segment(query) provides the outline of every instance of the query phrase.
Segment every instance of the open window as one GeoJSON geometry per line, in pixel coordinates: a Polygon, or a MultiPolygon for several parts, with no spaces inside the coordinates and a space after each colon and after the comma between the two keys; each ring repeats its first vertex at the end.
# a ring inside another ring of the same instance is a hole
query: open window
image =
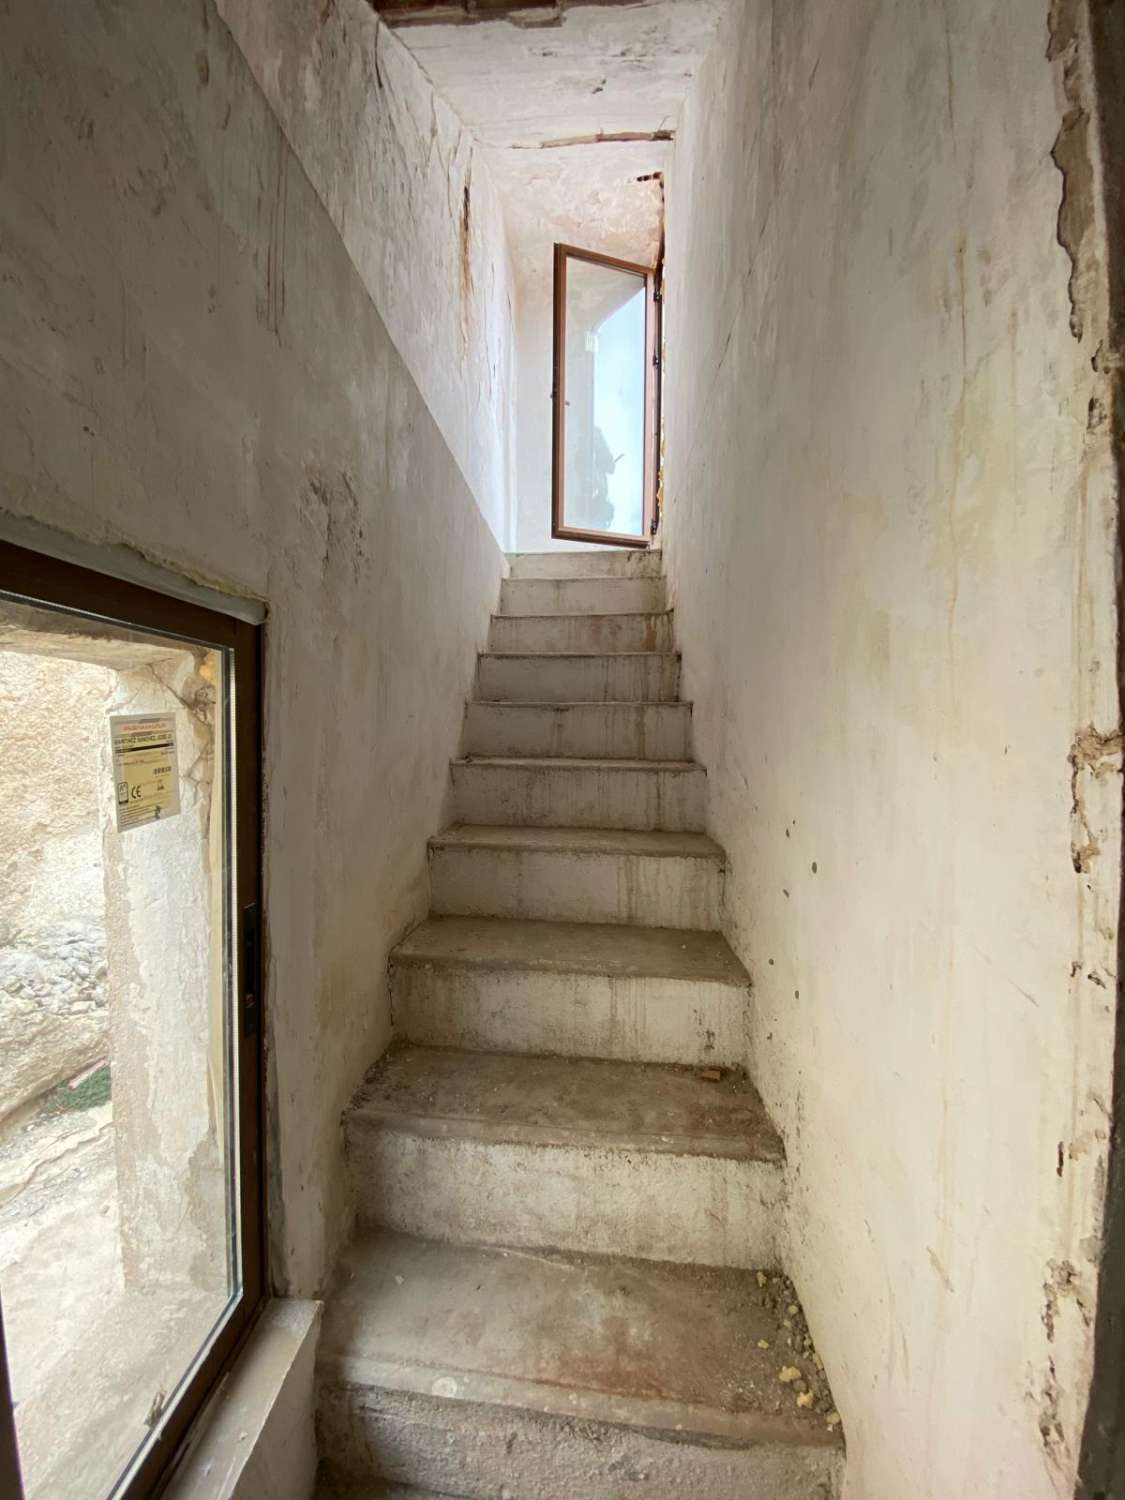
{"type": "Polygon", "coordinates": [[[658,456],[655,435],[659,345],[654,271],[646,267],[564,245],[556,245],[554,269],[554,322],[553,537],[623,546],[649,546],[653,534],[658,456]]]}
{"type": "Polygon", "coordinates": [[[238,618],[0,543],[0,1109],[0,1400],[0,1493],[35,1500],[97,1500],[150,1494],[243,1334],[263,1295],[259,914],[259,630],[238,618]]]}

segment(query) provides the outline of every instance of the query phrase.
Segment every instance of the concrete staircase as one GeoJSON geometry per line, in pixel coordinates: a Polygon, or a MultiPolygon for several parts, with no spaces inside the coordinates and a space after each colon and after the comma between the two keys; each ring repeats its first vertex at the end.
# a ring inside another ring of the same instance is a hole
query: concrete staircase
{"type": "Polygon", "coordinates": [[[482,1500],[831,1500],[838,1495],[844,1457],[837,1417],[795,1295],[778,1264],[777,1230],[784,1185],[783,1147],[739,1064],[750,980],[719,932],[724,852],[705,833],[705,770],[690,758],[691,705],[678,701],[679,669],[657,552],[599,551],[513,556],[453,772],[457,824],[431,840],[432,914],[394,953],[390,977],[397,1042],[369,1074],[346,1116],[346,1136],[361,1225],[326,1310],[318,1370],[323,1497],[446,1496],[482,1500]]]}

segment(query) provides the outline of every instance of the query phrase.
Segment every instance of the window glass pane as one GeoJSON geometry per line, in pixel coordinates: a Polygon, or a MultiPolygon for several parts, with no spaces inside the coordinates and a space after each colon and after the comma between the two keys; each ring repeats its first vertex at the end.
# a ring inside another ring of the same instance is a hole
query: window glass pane
{"type": "Polygon", "coordinates": [[[564,524],[570,528],[640,536],[644,531],[647,284],[642,276],[569,256],[566,262],[564,480],[564,524]]]}
{"type": "Polygon", "coordinates": [[[0,1291],[25,1491],[32,1500],[103,1500],[128,1470],[238,1292],[230,969],[229,661],[223,651],[0,598],[0,1238],[0,1291]]]}

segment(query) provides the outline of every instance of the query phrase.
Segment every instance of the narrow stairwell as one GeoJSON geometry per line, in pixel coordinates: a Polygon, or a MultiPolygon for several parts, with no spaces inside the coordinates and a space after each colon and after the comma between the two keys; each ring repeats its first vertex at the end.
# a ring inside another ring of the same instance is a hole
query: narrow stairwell
{"type": "Polygon", "coordinates": [[[705,834],[705,770],[691,759],[691,705],[679,701],[679,670],[658,553],[602,551],[513,556],[466,720],[464,754],[452,767],[457,824],[431,840],[432,915],[397,948],[390,968],[396,1043],[369,1074],[346,1116],[346,1140],[362,1226],[327,1305],[318,1369],[323,1496],[450,1496],[484,1500],[834,1500],[843,1474],[843,1444],[829,1392],[777,1254],[784,1152],[756,1091],[739,1069],[750,979],[720,934],[723,850],[705,834]]]}

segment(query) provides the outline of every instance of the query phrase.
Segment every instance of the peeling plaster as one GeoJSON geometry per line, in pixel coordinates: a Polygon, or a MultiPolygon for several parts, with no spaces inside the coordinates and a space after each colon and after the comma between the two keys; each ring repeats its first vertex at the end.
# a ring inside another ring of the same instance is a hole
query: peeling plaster
{"type": "Polygon", "coordinates": [[[479,12],[469,25],[440,24],[431,13],[424,25],[395,31],[474,137],[499,186],[521,290],[549,285],[552,244],[568,240],[640,261],[660,237],[659,203],[629,191],[638,177],[665,169],[681,105],[730,0],[642,0],[629,4],[563,5],[548,37],[533,36],[491,13],[479,12]],[[560,159],[548,165],[540,159],[545,152],[560,159]]]}
{"type": "Polygon", "coordinates": [[[731,0],[637,0],[633,3],[561,4],[549,16],[514,10],[499,18],[494,8],[429,7],[405,26],[396,18],[395,33],[474,139],[474,158],[485,164],[496,189],[511,250],[515,286],[517,411],[514,426],[516,544],[521,551],[556,548],[550,533],[552,263],[555,243],[570,243],[640,264],[655,265],[664,225],[663,175],[670,161],[680,109],[731,0]]]}
{"type": "Polygon", "coordinates": [[[1100,734],[1092,726],[1084,729],[1076,737],[1068,758],[1071,768],[1072,824],[1072,863],[1076,873],[1088,873],[1094,859],[1101,853],[1101,845],[1090,827],[1086,812],[1086,781],[1088,777],[1100,779],[1108,775],[1122,775],[1122,733],[1100,734]]]}
{"type": "Polygon", "coordinates": [[[745,1059],[787,1141],[790,1199],[786,1253],[848,1432],[847,1498],[996,1494],[1055,1500],[1072,1493],[1093,1355],[1094,1284],[1101,1255],[1121,853],[1121,721],[1116,678],[1116,497],[1112,481],[1102,223],[1082,30],[1066,3],[1056,8],[1052,39],[1001,0],[842,4],[749,6],[726,23],[679,121],[668,180],[667,419],[664,543],[698,757],[708,765],[711,829],[727,850],[724,929],[756,980],[745,1059]]]}
{"type": "Polygon", "coordinates": [[[219,7],[322,201],[502,547],[513,540],[512,441],[507,415],[514,392],[513,266],[500,202],[487,157],[477,149],[473,135],[395,33],[386,28],[364,0],[337,0],[313,9],[298,0],[219,0],[219,7]]]}
{"type": "Polygon", "coordinates": [[[1086,103],[1078,34],[1083,14],[1082,0],[1052,0],[1048,23],[1047,60],[1059,63],[1066,107],[1051,153],[1063,180],[1057,225],[1058,241],[1069,257],[1071,268],[1069,283],[1071,333],[1081,341],[1085,324],[1083,283],[1089,280],[1093,269],[1086,264],[1094,222],[1094,174],[1090,151],[1090,121],[1086,103]]]}
{"type": "MultiPolygon", "coordinates": [[[[0,137],[5,149],[0,215],[7,316],[0,326],[0,482],[4,510],[267,604],[264,734],[267,1110],[271,1276],[286,1292],[316,1292],[351,1224],[339,1118],[355,1084],[391,1034],[385,978],[389,948],[428,910],[426,839],[440,825],[466,697],[504,562],[469,485],[330,217],[211,0],[188,7],[124,0],[110,7],[76,7],[63,0],[8,6],[0,16],[0,137]]],[[[448,234],[455,319],[457,211],[448,234]]],[[[371,58],[362,58],[365,98],[375,92],[371,58]]],[[[439,143],[456,151],[462,131],[440,132],[439,143]]]]}

